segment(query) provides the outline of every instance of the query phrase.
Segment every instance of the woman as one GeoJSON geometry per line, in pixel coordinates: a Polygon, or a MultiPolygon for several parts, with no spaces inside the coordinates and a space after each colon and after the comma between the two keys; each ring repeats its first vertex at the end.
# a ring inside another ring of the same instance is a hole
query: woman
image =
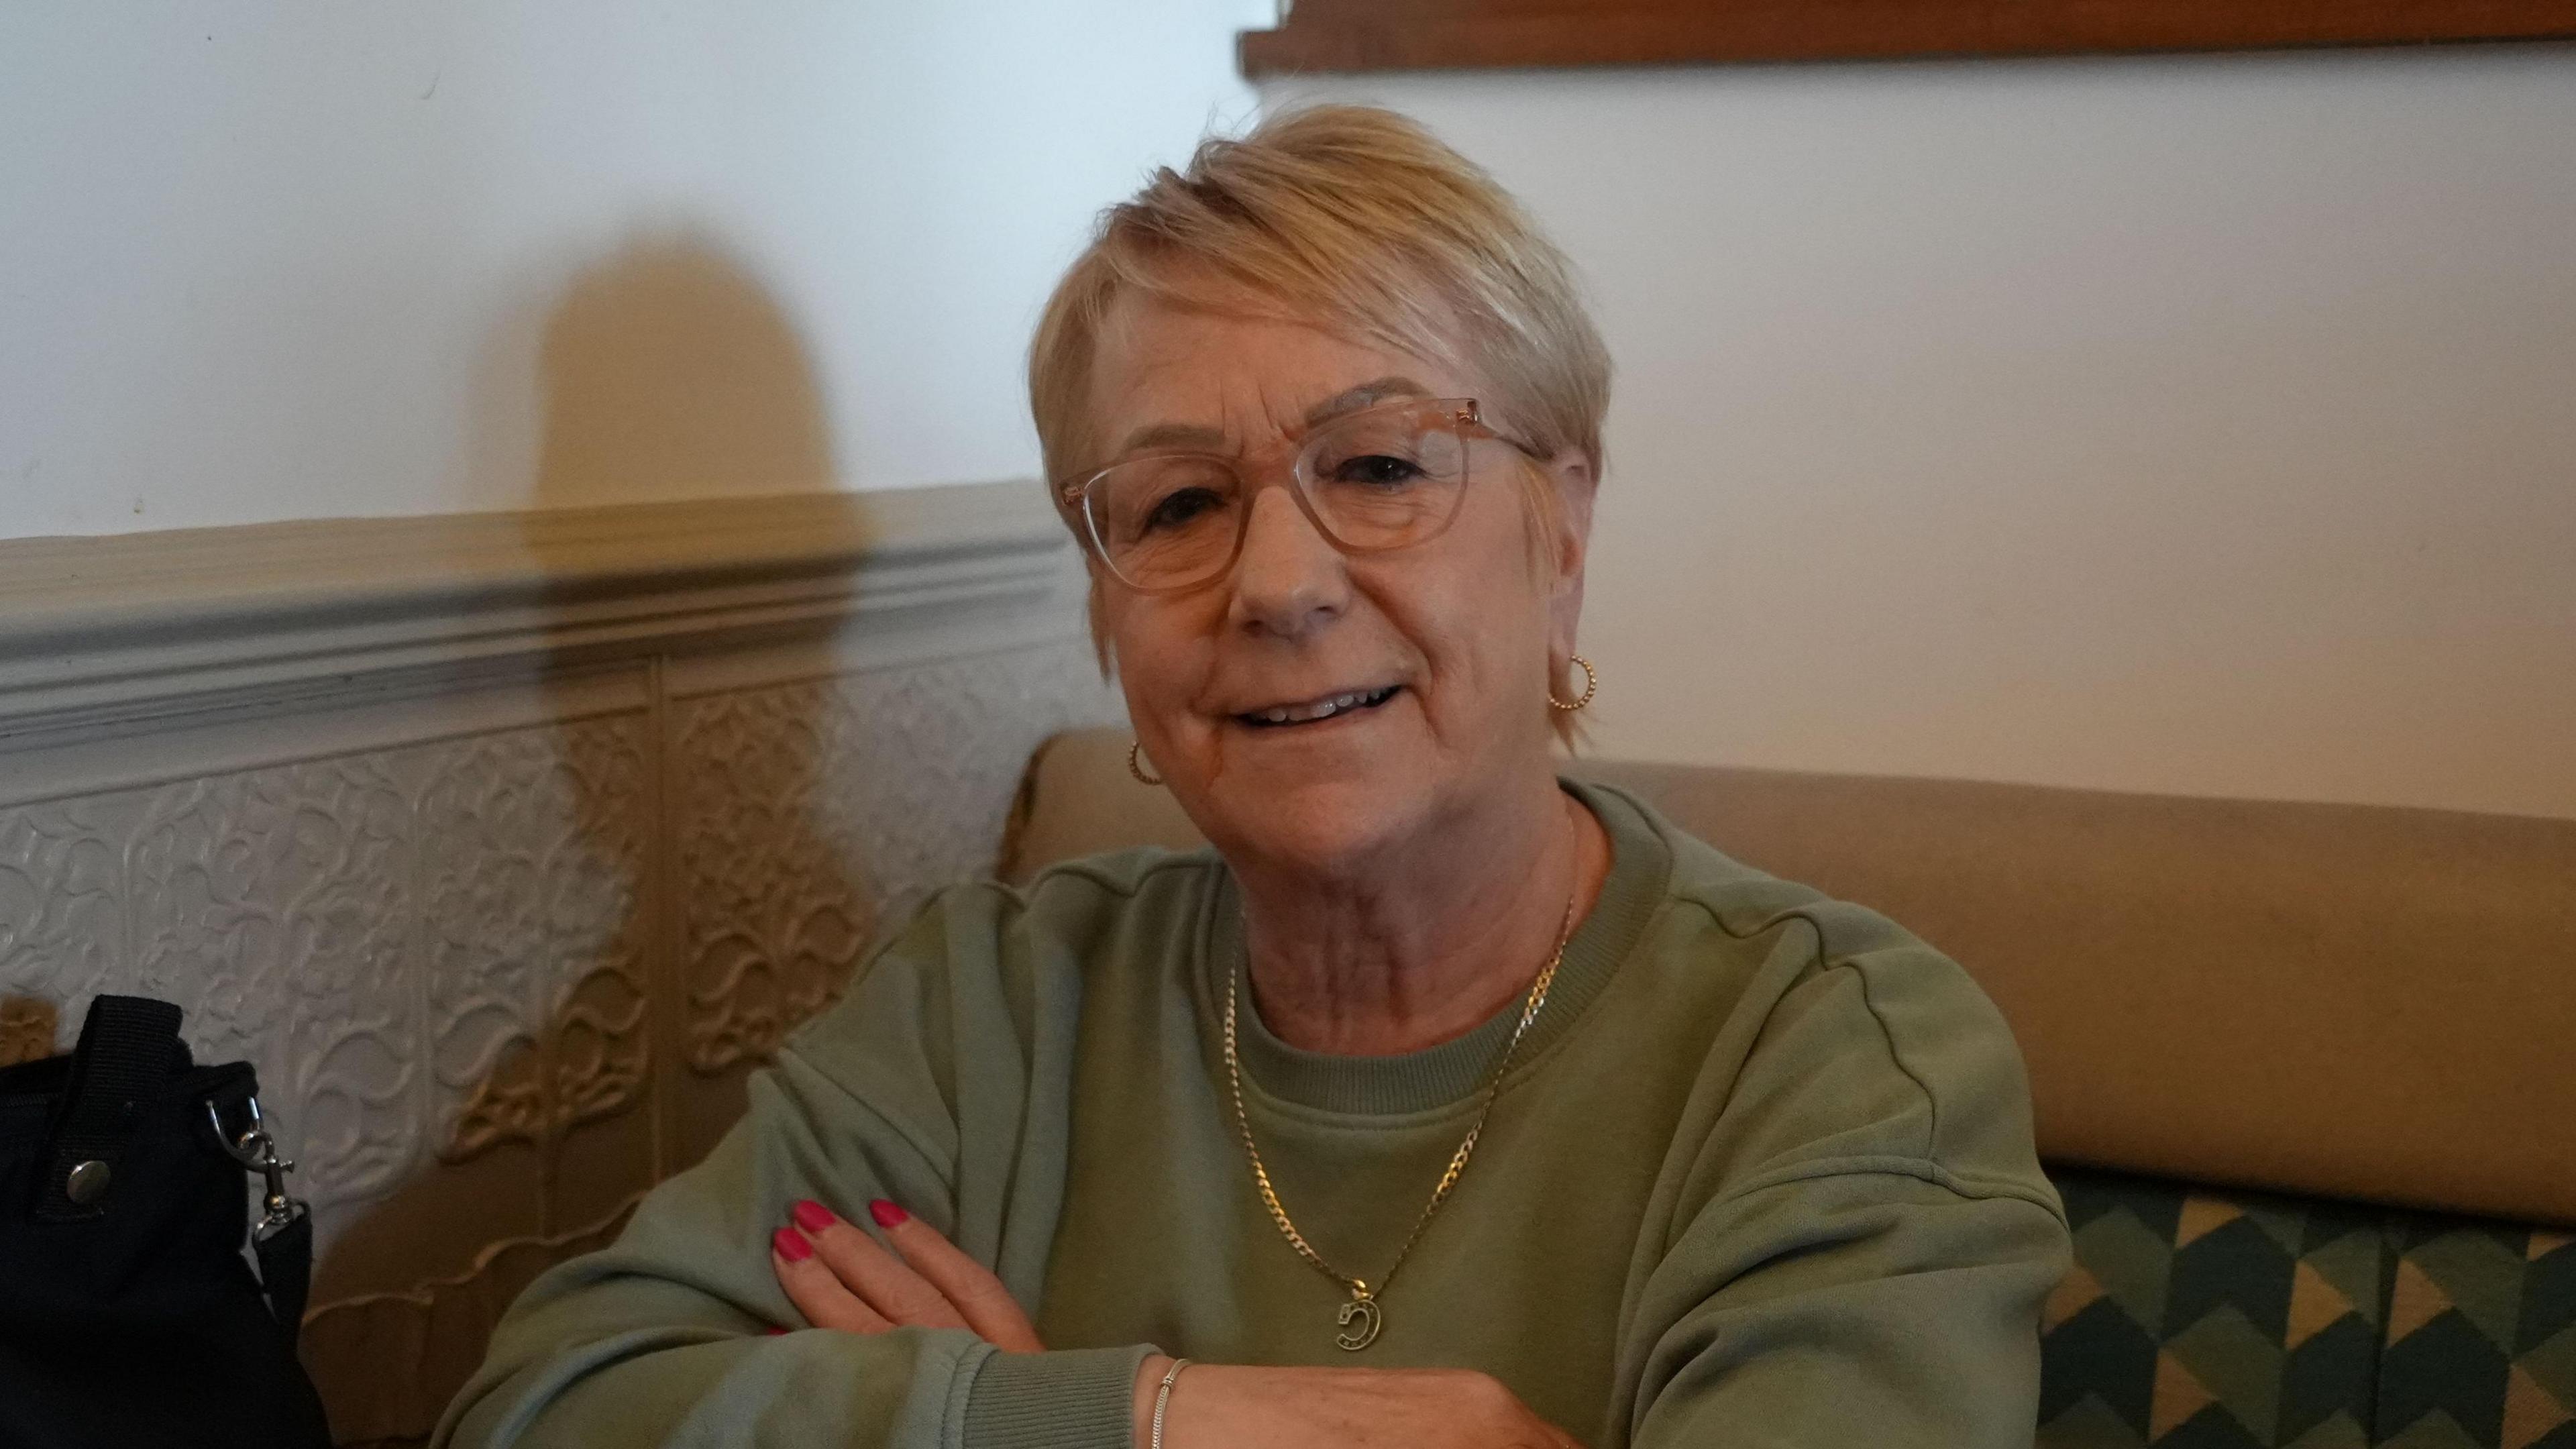
{"type": "Polygon", "coordinates": [[[1731,863],[1621,793],[1558,780],[1551,748],[1592,685],[1574,651],[1609,366],[1557,255],[1490,180],[1406,121],[1372,109],[1320,108],[1276,119],[1116,207],[1056,293],[1032,349],[1032,401],[1056,499],[1091,559],[1094,629],[1131,711],[1139,779],[1173,790],[1214,850],[1118,854],[942,895],[753,1086],[750,1113],[705,1163],[653,1192],[616,1246],[548,1273],[517,1302],[441,1434],[457,1445],[616,1444],[1217,1446],[2028,1445],[2037,1387],[2036,1315],[2066,1256],[2063,1216],[2033,1157],[2025,1086],[2004,1026],[1960,970],[1883,919],[1731,863]]]}

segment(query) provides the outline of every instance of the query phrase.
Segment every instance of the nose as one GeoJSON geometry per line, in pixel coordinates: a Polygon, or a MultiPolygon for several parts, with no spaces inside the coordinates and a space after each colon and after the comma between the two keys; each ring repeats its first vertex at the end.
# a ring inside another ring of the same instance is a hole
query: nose
{"type": "Polygon", "coordinates": [[[1302,638],[1338,618],[1349,606],[1350,581],[1342,555],[1306,515],[1286,487],[1268,487],[1255,491],[1236,568],[1229,617],[1236,627],[1285,639],[1302,638]]]}

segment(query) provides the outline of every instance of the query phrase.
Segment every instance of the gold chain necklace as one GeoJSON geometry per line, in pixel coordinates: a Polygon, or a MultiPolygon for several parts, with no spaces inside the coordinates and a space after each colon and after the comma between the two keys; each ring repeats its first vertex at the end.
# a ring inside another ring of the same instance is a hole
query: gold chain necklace
{"type": "Polygon", "coordinates": [[[1245,1108],[1237,1043],[1239,983],[1231,974],[1223,1023],[1223,1054],[1228,1073],[1234,1114],[1260,1198],[1281,1234],[1305,1261],[1351,1294],[1351,1301],[1339,1307],[1337,1323],[1345,1331],[1335,1337],[1336,1346],[1352,1353],[1367,1348],[1378,1336],[1384,1321],[1379,1299],[1463,1173],[1489,1117],[1515,1051],[1543,1006],[1574,926],[1575,899],[1570,896],[1552,954],[1530,985],[1516,1024],[1485,1085],[1483,1101],[1476,1118],[1435,1187],[1426,1206],[1375,1287],[1328,1264],[1296,1228],[1280,1200],[1256,1145],[1245,1108]]]}

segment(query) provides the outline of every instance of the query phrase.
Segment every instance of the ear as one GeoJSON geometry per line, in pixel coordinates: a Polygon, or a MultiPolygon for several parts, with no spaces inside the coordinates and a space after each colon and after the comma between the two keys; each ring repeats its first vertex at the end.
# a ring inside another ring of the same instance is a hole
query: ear
{"type": "Polygon", "coordinates": [[[1568,448],[1537,464],[1555,493],[1553,553],[1555,562],[1551,602],[1551,654],[1561,658],[1573,652],[1581,605],[1598,476],[1594,463],[1580,450],[1568,448]]]}

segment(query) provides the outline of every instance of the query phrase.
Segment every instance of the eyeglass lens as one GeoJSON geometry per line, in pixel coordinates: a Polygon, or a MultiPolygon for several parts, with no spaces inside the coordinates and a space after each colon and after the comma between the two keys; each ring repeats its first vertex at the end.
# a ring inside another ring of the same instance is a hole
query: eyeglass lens
{"type": "MultiPolygon", "coordinates": [[[[1453,518],[1467,479],[1467,446],[1453,411],[1423,406],[1371,409],[1315,430],[1300,450],[1292,479],[1327,538],[1348,552],[1385,551],[1428,540],[1453,518]]],[[[1104,560],[1123,581],[1141,589],[1175,589],[1210,580],[1230,566],[1249,519],[1253,490],[1233,460],[1207,454],[1167,454],[1128,459],[1094,478],[1083,496],[1088,523],[1104,560]]]]}

